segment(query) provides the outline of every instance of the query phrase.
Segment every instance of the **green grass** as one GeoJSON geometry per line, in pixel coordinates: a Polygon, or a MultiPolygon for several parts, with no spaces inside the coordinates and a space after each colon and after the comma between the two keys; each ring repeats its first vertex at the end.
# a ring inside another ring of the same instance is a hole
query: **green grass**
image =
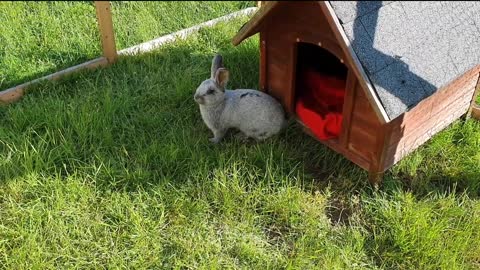
{"type": "MultiPolygon", "coordinates": [[[[95,58],[101,56],[101,46],[93,1],[59,1],[57,2],[0,2],[0,57],[0,91],[16,85],[95,58]]],[[[123,1],[113,1],[112,6],[112,13],[115,32],[117,49],[120,50],[155,38],[247,7],[254,6],[254,1],[181,1],[173,2],[145,1],[141,2],[123,1]]]]}
{"type": "Polygon", "coordinates": [[[214,52],[221,52],[231,73],[230,87],[258,87],[258,37],[254,36],[236,48],[229,41],[247,17],[201,31],[187,40],[171,44],[148,54],[121,59],[111,67],[78,74],[59,82],[47,82],[31,89],[22,101],[0,109],[0,267],[8,269],[117,269],[450,269],[478,269],[480,265],[480,124],[473,120],[457,121],[388,172],[383,187],[377,191],[369,189],[365,172],[303,133],[298,126],[292,125],[281,134],[265,143],[242,143],[230,135],[219,146],[208,143],[210,133],[202,121],[192,95],[197,85],[208,76],[211,58],[214,52]]]}

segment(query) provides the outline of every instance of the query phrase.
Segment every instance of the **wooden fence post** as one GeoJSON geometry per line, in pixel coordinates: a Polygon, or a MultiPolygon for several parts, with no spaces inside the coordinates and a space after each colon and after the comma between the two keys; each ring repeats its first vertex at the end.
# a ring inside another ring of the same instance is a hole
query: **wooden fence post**
{"type": "Polygon", "coordinates": [[[94,1],[95,3],[97,19],[101,37],[103,52],[104,57],[106,57],[109,63],[114,63],[118,56],[116,48],[112,17],[111,10],[111,6],[109,1],[94,1]]]}
{"type": "MultiPolygon", "coordinates": [[[[480,120],[480,105],[477,105],[476,102],[477,98],[480,94],[480,73],[479,71],[477,81],[474,93],[473,94],[470,106],[466,114],[465,120],[466,119],[470,119],[468,118],[473,117],[475,119],[480,120]]],[[[478,70],[480,71],[480,67],[478,70]]]]}
{"type": "Polygon", "coordinates": [[[259,9],[262,5],[262,1],[257,1],[257,6],[259,9]]]}

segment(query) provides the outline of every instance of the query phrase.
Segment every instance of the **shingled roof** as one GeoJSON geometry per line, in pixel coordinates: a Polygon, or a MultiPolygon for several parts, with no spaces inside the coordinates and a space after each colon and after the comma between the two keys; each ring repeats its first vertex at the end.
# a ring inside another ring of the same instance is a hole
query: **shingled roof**
{"type": "Polygon", "coordinates": [[[480,64],[480,2],[452,1],[418,1],[414,2],[400,1],[329,1],[363,68],[369,77],[382,104],[390,119],[394,119],[461,75],[480,64]]]}
{"type": "MultiPolygon", "coordinates": [[[[367,79],[377,97],[389,122],[410,109],[469,70],[480,67],[480,3],[463,1],[415,1],[328,1],[334,13],[326,16],[336,16],[340,23],[341,31],[344,32],[362,69],[366,75],[362,77],[367,79]]],[[[265,18],[281,0],[266,3],[240,31],[233,41],[235,45],[258,31],[265,18]]]]}

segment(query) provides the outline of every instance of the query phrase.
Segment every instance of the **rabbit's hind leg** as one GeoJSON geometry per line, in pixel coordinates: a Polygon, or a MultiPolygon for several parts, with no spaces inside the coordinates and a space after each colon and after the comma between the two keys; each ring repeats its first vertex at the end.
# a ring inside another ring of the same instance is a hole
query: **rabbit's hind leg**
{"type": "Polygon", "coordinates": [[[250,137],[243,132],[239,130],[235,135],[235,138],[241,141],[243,141],[243,142],[248,140],[249,138],[250,137]]]}

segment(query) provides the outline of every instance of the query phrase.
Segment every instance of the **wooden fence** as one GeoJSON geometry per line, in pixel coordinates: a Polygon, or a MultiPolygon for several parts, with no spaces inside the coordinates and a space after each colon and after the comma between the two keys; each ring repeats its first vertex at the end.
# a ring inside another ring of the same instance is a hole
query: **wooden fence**
{"type": "MultiPolygon", "coordinates": [[[[177,38],[185,38],[190,34],[197,31],[202,28],[212,26],[221,21],[227,21],[238,16],[252,14],[257,8],[253,7],[238,11],[200,24],[141,44],[117,52],[115,40],[115,35],[112,18],[111,5],[109,1],[94,1],[102,48],[102,56],[84,63],[77,65],[68,68],[54,73],[10,88],[0,92],[0,104],[9,104],[19,100],[24,95],[27,88],[42,81],[51,80],[57,80],[71,74],[87,69],[93,69],[99,67],[106,66],[115,63],[119,55],[125,55],[146,52],[157,48],[168,42],[175,40],[177,38]]],[[[261,7],[261,1],[257,1],[257,7],[261,7]]]]}

